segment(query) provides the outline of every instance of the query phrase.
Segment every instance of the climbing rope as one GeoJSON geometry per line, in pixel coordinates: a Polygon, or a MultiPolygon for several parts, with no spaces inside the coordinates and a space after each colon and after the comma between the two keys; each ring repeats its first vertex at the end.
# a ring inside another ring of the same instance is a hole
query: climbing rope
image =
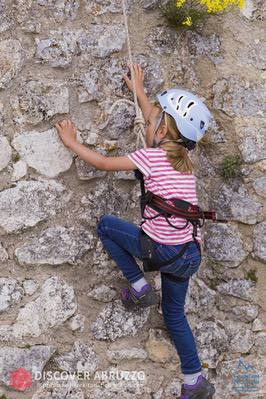
{"type": "Polygon", "coordinates": [[[130,100],[126,99],[121,99],[117,100],[107,112],[108,115],[111,115],[114,109],[118,104],[123,103],[127,103],[134,106],[136,115],[134,121],[134,133],[136,134],[137,140],[136,147],[138,148],[141,142],[144,148],[146,146],[145,135],[145,121],[141,110],[139,106],[137,97],[135,77],[133,67],[133,61],[131,47],[129,31],[128,24],[126,8],[125,0],[122,0],[123,12],[124,22],[126,34],[127,41],[127,45],[129,61],[131,73],[131,77],[133,86],[133,90],[134,102],[130,100]]]}

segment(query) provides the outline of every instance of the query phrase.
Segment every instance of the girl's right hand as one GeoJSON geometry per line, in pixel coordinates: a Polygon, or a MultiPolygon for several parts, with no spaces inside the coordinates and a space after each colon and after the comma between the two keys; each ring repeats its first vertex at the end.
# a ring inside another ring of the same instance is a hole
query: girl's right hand
{"type": "MultiPolygon", "coordinates": [[[[133,64],[133,68],[135,80],[136,89],[137,95],[138,95],[144,91],[144,73],[140,65],[138,64],[133,64]]],[[[129,89],[129,90],[133,92],[133,83],[131,79],[126,75],[128,74],[123,74],[123,78],[125,81],[129,89]]],[[[128,63],[128,67],[130,68],[130,66],[128,63]]]]}

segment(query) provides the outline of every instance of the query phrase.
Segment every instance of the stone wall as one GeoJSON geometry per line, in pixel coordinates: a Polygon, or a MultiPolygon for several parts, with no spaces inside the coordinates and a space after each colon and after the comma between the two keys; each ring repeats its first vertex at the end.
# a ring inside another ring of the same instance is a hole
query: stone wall
{"type": "MultiPolygon", "coordinates": [[[[120,155],[134,150],[136,141],[133,132],[134,106],[119,104],[108,122],[105,116],[110,106],[119,98],[133,99],[122,80],[122,74],[126,72],[127,52],[120,0],[36,0],[0,1],[0,148],[1,190],[0,195],[1,267],[0,282],[1,342],[0,369],[1,391],[9,398],[125,399],[140,398],[166,399],[176,397],[180,394],[181,374],[179,360],[164,324],[160,307],[134,313],[127,313],[120,304],[119,291],[125,284],[124,276],[104,252],[96,234],[96,224],[102,214],[114,214],[138,223],[140,218],[138,203],[139,189],[132,173],[108,173],[94,170],[65,148],[57,136],[53,123],[69,115],[78,127],[79,141],[108,155],[120,155]],[[48,380],[33,380],[27,390],[12,389],[19,368],[34,373],[44,371],[89,372],[122,370],[141,371],[147,378],[123,381],[61,380],[54,384],[48,380]]],[[[214,115],[207,145],[199,148],[192,156],[197,168],[199,198],[202,206],[217,209],[221,217],[230,219],[228,224],[206,222],[204,229],[204,256],[199,272],[191,278],[186,305],[187,316],[194,332],[205,374],[216,386],[218,399],[239,398],[233,390],[233,378],[238,360],[242,357],[256,369],[260,379],[260,388],[251,398],[265,398],[266,308],[265,282],[266,277],[265,166],[265,66],[264,1],[248,0],[244,12],[209,18],[198,33],[189,31],[182,33],[168,27],[159,14],[156,0],[131,0],[128,4],[134,61],[140,63],[145,73],[145,90],[153,100],[160,89],[179,85],[200,95],[214,115]],[[239,154],[242,158],[242,174],[226,183],[220,177],[219,164],[227,154],[239,154]]],[[[155,272],[146,276],[160,294],[160,276],[155,272]]]]}

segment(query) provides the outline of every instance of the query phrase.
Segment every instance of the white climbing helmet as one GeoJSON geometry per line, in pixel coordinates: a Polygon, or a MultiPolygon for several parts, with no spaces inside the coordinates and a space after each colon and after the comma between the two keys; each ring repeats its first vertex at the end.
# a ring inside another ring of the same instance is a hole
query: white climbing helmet
{"type": "Polygon", "coordinates": [[[189,148],[189,142],[193,145],[189,149],[194,148],[196,143],[202,138],[208,127],[211,116],[210,112],[200,98],[185,90],[177,88],[171,88],[173,89],[166,90],[159,94],[157,96],[162,109],[173,117],[182,136],[183,141],[187,143],[189,148]]]}

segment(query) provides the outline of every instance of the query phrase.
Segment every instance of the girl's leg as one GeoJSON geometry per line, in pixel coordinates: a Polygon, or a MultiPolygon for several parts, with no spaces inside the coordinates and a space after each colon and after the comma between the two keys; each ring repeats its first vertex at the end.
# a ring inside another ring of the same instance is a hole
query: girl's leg
{"type": "Polygon", "coordinates": [[[123,274],[131,284],[145,276],[137,264],[134,258],[135,257],[142,259],[141,255],[140,238],[140,229],[138,226],[112,215],[105,215],[100,219],[97,230],[99,238],[100,238],[104,247],[113,260],[116,262],[119,268],[123,273],[123,274]]]}
{"type": "Polygon", "coordinates": [[[164,321],[175,346],[181,362],[181,369],[183,374],[194,374],[202,370],[200,361],[197,352],[195,341],[184,312],[185,299],[189,283],[189,279],[185,281],[176,282],[171,280],[163,273],[161,273],[162,291],[162,309],[164,321]]]}

